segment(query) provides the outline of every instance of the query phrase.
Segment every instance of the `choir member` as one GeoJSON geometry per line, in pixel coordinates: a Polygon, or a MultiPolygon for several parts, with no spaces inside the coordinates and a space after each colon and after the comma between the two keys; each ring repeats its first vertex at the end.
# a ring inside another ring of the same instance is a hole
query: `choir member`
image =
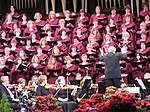
{"type": "Polygon", "coordinates": [[[135,52],[140,53],[145,57],[148,55],[149,57],[149,54],[148,54],[150,50],[150,48],[148,46],[147,48],[146,42],[142,41],[144,42],[141,42],[140,47],[140,49],[139,49],[135,52]]]}
{"type": "Polygon", "coordinates": [[[18,23],[19,22],[13,22],[12,27],[12,28],[9,32],[9,36],[12,37],[14,36],[14,33],[15,29],[19,28],[18,23]]]}
{"type": "Polygon", "coordinates": [[[57,39],[53,34],[52,30],[50,29],[48,30],[47,30],[46,34],[48,35],[45,37],[48,44],[51,48],[56,44],[57,39]]]}
{"type": "Polygon", "coordinates": [[[90,19],[90,23],[89,24],[91,25],[93,21],[93,19],[98,19],[99,23],[99,24],[104,25],[108,24],[107,23],[106,17],[105,14],[101,13],[101,9],[100,6],[96,6],[95,11],[95,13],[91,15],[90,19]]]}
{"type": "Polygon", "coordinates": [[[25,41],[26,37],[22,37],[21,34],[21,29],[20,28],[16,28],[14,31],[14,38],[16,38],[18,45],[18,47],[21,47],[25,45],[25,41]]]}
{"type": "Polygon", "coordinates": [[[50,57],[48,61],[47,67],[47,71],[48,83],[53,84],[55,84],[55,79],[56,81],[57,77],[61,75],[62,65],[61,63],[58,63],[55,57],[50,57]]]}
{"type": "Polygon", "coordinates": [[[29,63],[30,59],[31,58],[27,57],[27,55],[23,49],[20,49],[18,52],[18,58],[19,56],[22,60],[22,63],[26,65],[28,65],[30,62],[29,63]]]}
{"type": "Polygon", "coordinates": [[[141,38],[136,41],[137,49],[139,49],[141,44],[141,42],[147,42],[145,43],[149,46],[147,47],[150,47],[150,39],[148,35],[147,37],[147,32],[142,32],[140,37],[141,38]]]}
{"type": "Polygon", "coordinates": [[[10,43],[11,45],[10,50],[11,48],[11,54],[15,57],[16,57],[19,51],[19,48],[17,46],[17,40],[16,39],[12,39],[10,43]]]}
{"type": "Polygon", "coordinates": [[[110,35],[115,42],[117,42],[117,40],[115,32],[114,33],[109,25],[106,25],[105,30],[103,33],[103,36],[108,35],[110,35]]]}
{"type": "Polygon", "coordinates": [[[59,49],[61,53],[62,51],[63,55],[64,53],[67,54],[68,47],[65,45],[61,37],[58,37],[57,40],[57,44],[56,45],[59,49]]]}
{"type": "Polygon", "coordinates": [[[74,36],[78,28],[81,28],[82,32],[81,30],[82,34],[83,34],[87,36],[88,36],[88,30],[83,23],[83,21],[82,20],[78,20],[77,22],[77,26],[78,27],[74,28],[73,33],[74,36]]]}
{"type": "Polygon", "coordinates": [[[10,70],[8,66],[6,64],[6,59],[4,57],[0,57],[0,77],[3,76],[9,76],[10,70]]]}
{"type": "Polygon", "coordinates": [[[50,11],[48,15],[48,20],[47,18],[46,23],[50,24],[51,28],[52,26],[52,31],[55,32],[56,28],[57,28],[59,23],[59,19],[56,18],[56,15],[54,11],[50,11]]]}
{"type": "Polygon", "coordinates": [[[136,28],[135,24],[130,16],[125,16],[123,22],[123,23],[126,27],[128,32],[132,32],[131,33],[135,32],[136,28]]]}
{"type": "Polygon", "coordinates": [[[75,19],[74,21],[72,17],[71,19],[71,14],[69,10],[65,10],[67,11],[64,11],[65,21],[66,26],[65,24],[65,26],[71,30],[73,29],[75,24],[75,19]]]}
{"type": "Polygon", "coordinates": [[[82,20],[84,25],[86,25],[86,27],[89,23],[89,19],[86,15],[85,17],[85,13],[83,9],[80,9],[80,16],[76,18],[76,22],[80,20],[82,20]]]}
{"type": "Polygon", "coordinates": [[[31,60],[31,62],[29,66],[30,78],[34,75],[38,75],[37,76],[43,73],[44,73],[44,65],[43,67],[40,63],[40,60],[38,56],[34,55],[31,60]]]}
{"type": "Polygon", "coordinates": [[[36,90],[36,96],[44,96],[49,94],[50,93],[48,89],[45,88],[45,86],[47,83],[47,79],[46,75],[40,75],[38,78],[38,86],[36,90]]]}
{"type": "Polygon", "coordinates": [[[68,80],[69,83],[70,81],[75,79],[77,68],[78,70],[78,66],[74,64],[72,64],[72,60],[73,61],[71,57],[70,56],[66,56],[64,62],[65,60],[65,66],[64,64],[62,73],[68,80]]]}
{"type": "Polygon", "coordinates": [[[5,21],[2,26],[2,29],[6,31],[8,34],[9,32],[12,28],[13,20],[12,19],[12,15],[11,14],[7,14],[5,20],[5,21]]]}
{"type": "Polygon", "coordinates": [[[137,53],[135,57],[135,58],[134,62],[130,63],[132,64],[132,79],[135,80],[137,78],[141,79],[144,78],[144,75],[146,71],[146,63],[142,58],[141,54],[137,53]]]}
{"type": "Polygon", "coordinates": [[[82,29],[80,28],[76,28],[76,33],[75,37],[79,39],[79,42],[83,44],[85,46],[86,46],[88,38],[87,35],[83,34],[82,33],[82,29]]]}
{"type": "Polygon", "coordinates": [[[103,33],[104,27],[102,25],[98,24],[98,19],[93,19],[92,25],[93,24],[90,28],[90,30],[94,29],[95,28],[101,33],[103,33]]]}
{"type": "Polygon", "coordinates": [[[45,23],[45,21],[40,19],[42,19],[42,14],[40,12],[36,12],[34,16],[35,21],[34,22],[34,27],[37,28],[39,35],[42,31],[41,32],[42,29],[40,28],[44,27],[45,23]]]}
{"type": "Polygon", "coordinates": [[[12,50],[8,47],[5,47],[4,50],[4,57],[6,60],[6,64],[7,66],[8,64],[9,68],[13,68],[12,67],[15,61],[15,57],[9,53],[12,53],[10,51],[12,50]]]}
{"type": "Polygon", "coordinates": [[[55,57],[58,63],[64,64],[62,63],[64,63],[63,58],[63,54],[60,50],[58,46],[54,46],[52,49],[52,54],[51,55],[55,57]]]}
{"type": "Polygon", "coordinates": [[[122,18],[120,14],[118,14],[116,8],[112,7],[114,8],[111,8],[111,15],[108,16],[108,21],[110,21],[110,18],[114,18],[115,21],[119,26],[122,21],[122,18]]]}
{"type": "Polygon", "coordinates": [[[35,46],[39,46],[39,40],[36,34],[37,33],[32,33],[31,35],[30,33],[31,41],[31,45],[35,46]]]}
{"type": "Polygon", "coordinates": [[[88,63],[88,59],[87,54],[82,54],[81,57],[81,63],[79,65],[79,72],[80,74],[81,72],[82,76],[87,76],[90,75],[88,76],[93,76],[93,64],[89,62],[88,63]]]}
{"type": "Polygon", "coordinates": [[[15,7],[12,5],[10,5],[9,10],[10,8],[10,13],[8,13],[5,15],[8,16],[6,15],[8,14],[12,15],[13,19],[14,20],[18,20],[20,16],[15,10],[15,7]]]}
{"type": "Polygon", "coordinates": [[[70,50],[69,55],[73,60],[73,62],[71,63],[78,65],[80,61],[79,58],[79,52],[77,52],[77,50],[76,46],[71,46],[71,52],[70,50]]]}
{"type": "Polygon", "coordinates": [[[93,28],[91,31],[89,36],[91,36],[95,37],[97,43],[98,42],[100,46],[103,40],[103,37],[102,36],[98,30],[97,28],[93,28]]]}
{"type": "Polygon", "coordinates": [[[22,58],[21,57],[17,57],[16,60],[16,62],[14,66],[13,65],[12,73],[13,77],[12,80],[13,78],[13,83],[16,83],[19,78],[30,79],[27,77],[27,73],[28,65],[25,65],[23,62],[22,58]]]}
{"type": "Polygon", "coordinates": [[[59,21],[59,25],[58,29],[57,27],[54,35],[56,38],[59,34],[60,35],[61,32],[59,32],[63,29],[65,29],[67,33],[71,31],[69,29],[65,27],[65,20],[64,19],[60,19],[59,21]]]}
{"type": "Polygon", "coordinates": [[[40,40],[40,44],[39,42],[41,49],[42,47],[42,52],[45,54],[49,55],[51,50],[50,46],[46,44],[48,43],[47,42],[45,38],[41,38],[40,40]]]}
{"type": "Polygon", "coordinates": [[[144,2],[142,5],[143,11],[142,9],[139,13],[139,20],[140,22],[144,21],[145,16],[148,14],[149,15],[150,14],[150,10],[148,8],[149,6],[147,2],[144,2]]]}
{"type": "Polygon", "coordinates": [[[145,16],[145,18],[144,22],[146,23],[146,28],[149,32],[150,30],[150,18],[148,14],[145,16]]]}
{"type": "Polygon", "coordinates": [[[73,44],[69,45],[71,46],[69,47],[74,46],[77,48],[77,51],[79,54],[85,52],[85,49],[83,45],[81,44],[83,43],[80,43],[78,38],[76,36],[73,40],[73,44]]]}
{"type": "Polygon", "coordinates": [[[27,38],[26,43],[26,47],[25,45],[23,49],[25,50],[25,51],[28,57],[32,57],[35,53],[35,49],[36,50],[34,46],[31,45],[31,39],[29,38],[27,38]]]}
{"type": "Polygon", "coordinates": [[[87,52],[86,53],[90,62],[96,62],[94,61],[98,60],[98,51],[95,50],[91,44],[87,44],[86,48],[87,52]]]}
{"type": "Polygon", "coordinates": [[[98,41],[97,43],[95,37],[91,36],[89,36],[88,39],[88,44],[90,44],[93,48],[93,50],[97,52],[98,54],[99,52],[99,47],[100,47],[98,43],[98,41]]]}
{"type": "Polygon", "coordinates": [[[108,26],[110,26],[112,32],[118,32],[119,30],[119,29],[114,19],[115,18],[110,18],[110,20],[108,24],[108,26]]]}
{"type": "Polygon", "coordinates": [[[96,93],[96,91],[93,87],[92,89],[92,78],[89,76],[84,76],[86,77],[82,77],[84,78],[82,79],[80,84],[80,88],[77,93],[76,98],[77,102],[79,102],[84,98],[90,98],[92,94],[96,93]]]}
{"type": "Polygon", "coordinates": [[[133,20],[134,22],[135,18],[135,15],[129,11],[131,11],[131,8],[129,4],[124,7],[125,13],[123,16],[122,14],[123,20],[125,16],[130,16],[133,20]]]}
{"type": "Polygon", "coordinates": [[[28,20],[26,12],[25,14],[24,12],[21,16],[21,21],[19,21],[19,28],[21,28],[22,32],[26,27],[27,29],[27,24],[28,20]]]}
{"type": "Polygon", "coordinates": [[[62,44],[63,42],[68,48],[70,44],[70,40],[71,40],[69,35],[67,35],[67,31],[65,29],[61,29],[60,32],[60,36],[62,40],[62,44]]]}
{"type": "Polygon", "coordinates": [[[47,61],[48,57],[46,53],[45,55],[42,51],[42,48],[38,47],[37,48],[37,56],[38,56],[40,60],[40,65],[41,63],[44,67],[47,63],[47,61]]]}
{"type": "Polygon", "coordinates": [[[34,21],[30,20],[29,20],[27,24],[27,28],[25,28],[25,30],[23,32],[23,36],[28,36],[32,33],[37,33],[37,31],[38,31],[34,25],[34,21]]]}
{"type": "Polygon", "coordinates": [[[9,44],[11,40],[12,39],[8,36],[6,31],[4,30],[2,30],[1,33],[0,37],[1,35],[1,44],[4,48],[5,47],[9,46],[9,44]]]}
{"type": "Polygon", "coordinates": [[[116,44],[115,43],[112,38],[111,35],[107,34],[106,36],[105,34],[101,47],[102,47],[106,45],[112,46],[116,44]]]}
{"type": "Polygon", "coordinates": [[[120,42],[121,45],[126,44],[130,47],[129,48],[130,51],[134,51],[135,50],[135,46],[133,41],[132,41],[129,33],[127,32],[123,33],[125,32],[122,33],[122,38],[120,42]]]}

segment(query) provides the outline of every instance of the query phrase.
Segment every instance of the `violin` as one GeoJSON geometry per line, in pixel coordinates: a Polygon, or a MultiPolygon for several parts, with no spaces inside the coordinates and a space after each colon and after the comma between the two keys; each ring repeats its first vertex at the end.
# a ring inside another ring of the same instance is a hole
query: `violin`
{"type": "MultiPolygon", "coordinates": [[[[22,89],[26,89],[30,91],[34,91],[35,89],[35,87],[33,86],[22,86],[22,89]]],[[[21,87],[17,85],[19,84],[10,84],[8,88],[11,89],[17,89],[21,87]]]]}
{"type": "Polygon", "coordinates": [[[43,87],[45,87],[45,89],[56,89],[56,85],[54,84],[47,84],[43,87]]]}

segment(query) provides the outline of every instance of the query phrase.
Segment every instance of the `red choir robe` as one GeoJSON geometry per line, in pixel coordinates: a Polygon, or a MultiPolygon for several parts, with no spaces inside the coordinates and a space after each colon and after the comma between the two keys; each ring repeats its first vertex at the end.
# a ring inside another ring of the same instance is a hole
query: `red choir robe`
{"type": "Polygon", "coordinates": [[[60,76],[61,76],[62,68],[62,64],[56,62],[56,65],[54,67],[50,68],[47,67],[49,66],[46,67],[47,71],[48,83],[53,84],[55,84],[55,82],[59,75],[60,76]]]}
{"type": "MultiPolygon", "coordinates": [[[[121,21],[122,23],[122,18],[120,14],[116,14],[113,18],[114,18],[115,22],[116,23],[118,24],[116,25],[120,25],[121,21]]],[[[112,16],[110,15],[108,17],[108,21],[109,21],[111,17],[112,19],[112,16]]]]}
{"type": "MultiPolygon", "coordinates": [[[[86,15],[84,18],[78,17],[76,19],[76,23],[79,21],[82,21],[83,25],[87,26],[89,23],[89,19],[86,15]]],[[[76,25],[76,26],[77,26],[78,25],[76,25]]]]}
{"type": "Polygon", "coordinates": [[[87,75],[92,77],[93,79],[93,64],[88,62],[85,64],[80,63],[79,66],[79,73],[83,74],[82,75],[82,77],[86,76],[87,75]]]}
{"type": "Polygon", "coordinates": [[[57,19],[47,19],[46,22],[48,25],[49,23],[52,29],[54,33],[57,27],[58,28],[59,19],[55,18],[57,19]]]}
{"type": "Polygon", "coordinates": [[[143,10],[139,12],[139,19],[140,21],[144,21],[144,19],[146,15],[150,15],[150,10],[145,11],[143,10]]]}
{"type": "Polygon", "coordinates": [[[62,73],[65,78],[68,78],[68,82],[72,81],[70,80],[75,80],[76,72],[77,74],[78,66],[73,64],[69,67],[68,68],[65,64],[63,67],[63,69],[62,73]],[[68,75],[67,77],[67,73],[70,73],[69,77],[68,75]]]}
{"type": "Polygon", "coordinates": [[[48,55],[43,53],[39,56],[38,56],[40,60],[40,64],[44,66],[47,64],[48,55]]]}
{"type": "Polygon", "coordinates": [[[36,29],[34,29],[30,31],[28,28],[25,28],[24,33],[23,31],[23,36],[28,36],[33,33],[37,33],[39,31],[36,29]]]}
{"type": "Polygon", "coordinates": [[[97,16],[95,15],[97,14],[92,14],[90,18],[90,20],[89,24],[92,24],[94,19],[98,19],[99,24],[104,25],[108,24],[107,23],[107,19],[105,15],[106,14],[101,14],[97,16]]]}

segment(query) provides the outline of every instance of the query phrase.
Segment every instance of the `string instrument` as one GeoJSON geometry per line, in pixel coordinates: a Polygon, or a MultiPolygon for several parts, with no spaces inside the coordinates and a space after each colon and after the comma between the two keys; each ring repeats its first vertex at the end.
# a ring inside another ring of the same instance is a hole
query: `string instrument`
{"type": "Polygon", "coordinates": [[[57,88],[55,84],[47,84],[43,87],[45,87],[45,89],[55,89],[56,91],[56,87],[57,88]]]}
{"type": "MultiPolygon", "coordinates": [[[[22,89],[26,89],[30,91],[34,91],[35,90],[35,86],[22,86],[22,89]]],[[[10,84],[8,88],[11,89],[17,89],[21,87],[17,85],[19,84],[10,84]]]]}

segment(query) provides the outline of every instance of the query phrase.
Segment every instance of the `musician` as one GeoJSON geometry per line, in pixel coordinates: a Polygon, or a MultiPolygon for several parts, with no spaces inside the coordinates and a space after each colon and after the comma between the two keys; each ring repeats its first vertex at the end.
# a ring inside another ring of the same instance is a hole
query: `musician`
{"type": "Polygon", "coordinates": [[[46,75],[40,75],[38,78],[38,86],[36,90],[36,96],[41,96],[48,95],[50,93],[48,89],[44,89],[46,88],[44,87],[47,83],[47,79],[46,75]]]}
{"type": "Polygon", "coordinates": [[[81,80],[80,84],[80,88],[77,93],[76,98],[77,102],[79,102],[84,98],[90,98],[92,94],[96,93],[96,90],[92,88],[92,80],[90,76],[86,76],[81,80]]]}
{"type": "Polygon", "coordinates": [[[19,100],[14,98],[14,96],[8,87],[9,85],[9,77],[7,76],[2,76],[1,78],[1,82],[2,84],[0,86],[0,99],[2,99],[2,95],[5,94],[8,99],[9,103],[10,103],[10,107],[15,111],[16,110],[20,110],[20,107],[18,102],[19,100]]]}
{"type": "Polygon", "coordinates": [[[56,84],[57,88],[55,92],[54,90],[54,98],[55,96],[58,100],[57,104],[58,102],[58,106],[59,104],[62,108],[63,112],[72,112],[76,107],[77,109],[77,105],[75,101],[74,103],[72,100],[71,92],[74,88],[72,86],[68,85],[66,85],[66,82],[64,77],[63,76],[59,76],[56,81],[56,84]]]}

